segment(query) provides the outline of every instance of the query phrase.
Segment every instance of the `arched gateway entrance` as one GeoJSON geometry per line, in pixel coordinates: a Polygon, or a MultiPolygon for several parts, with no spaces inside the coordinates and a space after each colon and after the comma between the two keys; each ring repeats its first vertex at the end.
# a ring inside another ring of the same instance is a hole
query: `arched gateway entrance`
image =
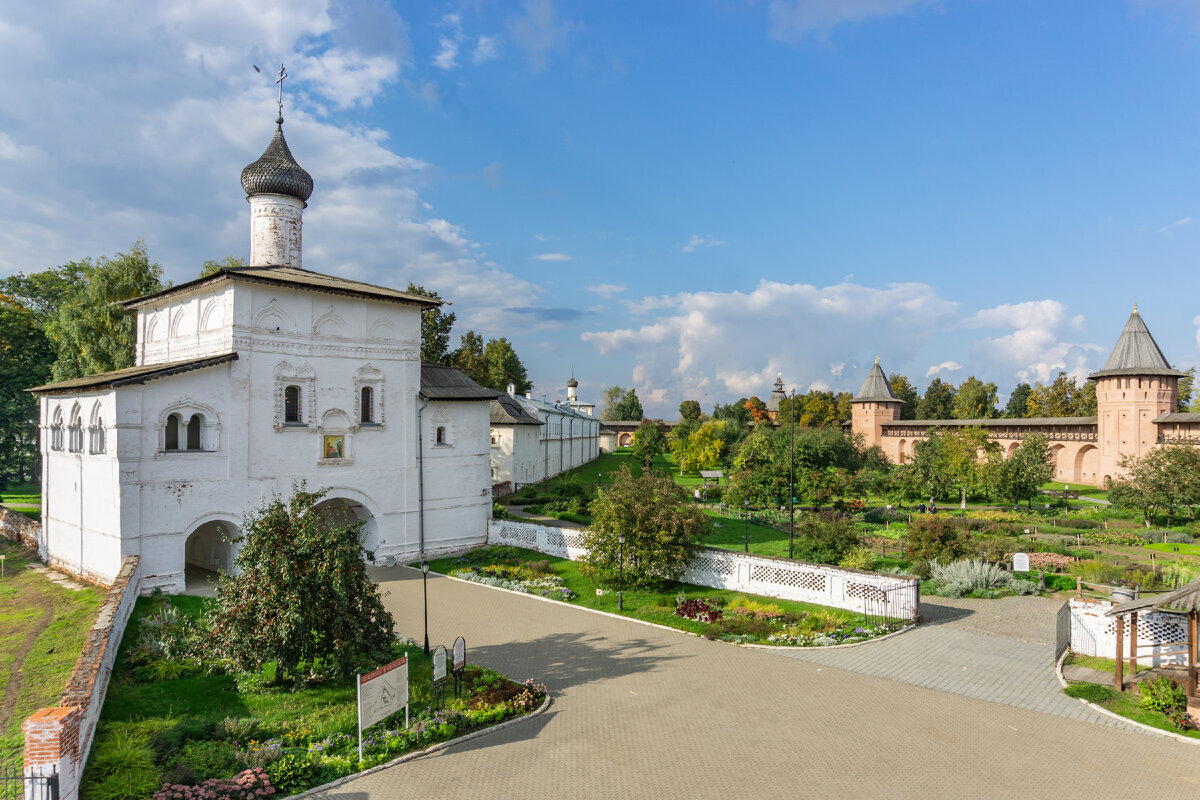
{"type": "Polygon", "coordinates": [[[332,521],[338,524],[351,524],[355,522],[365,521],[360,530],[360,538],[366,551],[376,553],[380,544],[376,518],[362,502],[345,497],[328,497],[315,507],[317,511],[324,513],[332,521]]]}
{"type": "Polygon", "coordinates": [[[228,540],[240,536],[240,528],[229,520],[211,519],[197,524],[185,540],[185,590],[190,594],[209,594],[215,591],[215,580],[219,572],[233,570],[237,552],[236,545],[228,540]]]}

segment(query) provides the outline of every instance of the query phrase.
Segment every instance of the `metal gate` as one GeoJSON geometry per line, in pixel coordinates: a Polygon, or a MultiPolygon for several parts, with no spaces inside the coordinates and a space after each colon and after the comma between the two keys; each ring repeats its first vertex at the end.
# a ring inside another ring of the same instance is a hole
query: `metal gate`
{"type": "Polygon", "coordinates": [[[1055,655],[1054,659],[1056,663],[1063,653],[1070,646],[1071,640],[1071,615],[1069,602],[1063,604],[1056,614],[1056,638],[1055,655]]]}
{"type": "Polygon", "coordinates": [[[919,585],[915,581],[910,585],[903,585],[886,588],[882,587],[871,587],[863,594],[864,616],[868,624],[873,625],[901,624],[917,619],[912,610],[919,608],[919,585]]]}
{"type": "Polygon", "coordinates": [[[0,800],[59,800],[59,777],[56,773],[46,776],[25,776],[20,769],[4,768],[0,766],[0,800]]]}

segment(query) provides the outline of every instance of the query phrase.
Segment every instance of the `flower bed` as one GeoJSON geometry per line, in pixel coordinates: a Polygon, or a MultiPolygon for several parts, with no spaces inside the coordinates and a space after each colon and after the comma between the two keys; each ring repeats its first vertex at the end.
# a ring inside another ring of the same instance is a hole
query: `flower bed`
{"type": "Polygon", "coordinates": [[[293,685],[277,685],[273,665],[257,674],[238,673],[191,644],[204,639],[206,601],[196,598],[140,598],[123,642],[84,777],[80,800],[228,800],[249,800],[298,792],[534,710],[543,702],[547,689],[531,680],[518,684],[487,668],[471,664],[465,668],[459,698],[449,693],[441,710],[432,708],[431,661],[413,640],[397,640],[394,655],[408,655],[411,724],[405,728],[403,710],[364,732],[362,759],[358,753],[355,683],[322,679],[317,672],[293,685]]]}
{"type": "Polygon", "coordinates": [[[575,599],[576,593],[566,586],[561,578],[555,575],[538,574],[526,568],[493,565],[485,567],[466,567],[452,570],[450,574],[454,577],[506,589],[564,601],[575,599]]]}
{"type": "Polygon", "coordinates": [[[701,634],[704,638],[739,643],[756,643],[807,647],[835,645],[862,641],[896,631],[904,625],[896,624],[869,625],[846,621],[842,616],[821,611],[807,612],[790,612],[775,604],[739,598],[732,601],[723,607],[718,599],[679,598],[675,613],[679,617],[703,623],[707,626],[701,634]]]}

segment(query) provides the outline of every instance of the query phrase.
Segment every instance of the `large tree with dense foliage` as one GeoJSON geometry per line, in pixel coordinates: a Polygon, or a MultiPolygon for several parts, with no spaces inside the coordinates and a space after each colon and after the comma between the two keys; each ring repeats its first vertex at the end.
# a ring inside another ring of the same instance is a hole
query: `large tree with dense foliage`
{"type": "Polygon", "coordinates": [[[1120,461],[1124,476],[1110,482],[1108,494],[1110,501],[1115,505],[1140,511],[1146,520],[1151,520],[1156,513],[1165,513],[1169,524],[1172,516],[1179,510],[1184,510],[1191,518],[1200,504],[1200,448],[1188,445],[1174,445],[1155,448],[1141,458],[1126,456],[1120,461]]]}
{"type": "Polygon", "coordinates": [[[161,266],[149,259],[145,246],[139,240],[128,252],[112,257],[103,256],[95,260],[88,259],[73,265],[83,277],[84,283],[80,290],[69,295],[47,327],[47,335],[55,344],[57,357],[52,369],[53,379],[59,381],[123,368],[133,365],[135,343],[134,316],[116,304],[122,301],[164,289],[161,266]]]}
{"type": "Polygon", "coordinates": [[[1194,406],[1192,400],[1194,392],[1195,368],[1191,367],[1185,371],[1185,374],[1179,378],[1176,411],[1181,412],[1196,412],[1200,407],[1200,398],[1194,406]]]}
{"type": "Polygon", "coordinates": [[[616,585],[622,572],[626,585],[644,587],[657,586],[680,577],[701,545],[701,537],[712,531],[711,519],[698,508],[689,503],[685,493],[669,476],[648,472],[635,479],[626,464],[621,468],[612,484],[604,486],[591,504],[593,523],[583,534],[587,554],[580,563],[580,571],[585,575],[610,586],[616,585]],[[623,547],[618,540],[620,534],[626,538],[623,547]]]}
{"type": "Polygon", "coordinates": [[[1027,401],[1027,417],[1066,417],[1093,416],[1097,414],[1096,405],[1095,382],[1086,380],[1081,384],[1072,376],[1068,376],[1066,372],[1060,370],[1051,384],[1035,383],[1027,401]]]}
{"type": "Polygon", "coordinates": [[[916,419],[917,410],[920,400],[920,395],[907,377],[902,374],[894,373],[888,376],[888,383],[893,393],[902,403],[900,411],[900,419],[905,420],[916,419]]]}
{"type": "Polygon", "coordinates": [[[25,390],[31,386],[45,383],[50,377],[56,351],[45,334],[37,314],[10,295],[0,293],[0,486],[34,480],[39,476],[40,457],[37,446],[38,403],[36,398],[25,390]]]}
{"type": "Polygon", "coordinates": [[[634,389],[627,389],[614,385],[602,391],[601,412],[601,419],[617,421],[641,421],[644,417],[644,412],[641,404],[634,389]]]}
{"type": "Polygon", "coordinates": [[[973,376],[969,376],[958,388],[954,399],[953,414],[955,419],[990,419],[999,415],[996,408],[997,400],[997,385],[993,382],[984,382],[973,376]]]}
{"type": "Polygon", "coordinates": [[[450,365],[460,370],[477,383],[482,384],[486,379],[486,363],[484,359],[485,342],[482,336],[472,330],[469,330],[460,337],[460,345],[448,356],[450,365]]]}
{"type": "Polygon", "coordinates": [[[998,487],[1001,495],[1012,499],[1015,505],[1023,500],[1031,507],[1031,500],[1037,495],[1039,487],[1054,478],[1054,466],[1050,447],[1044,435],[1034,432],[1026,435],[1011,456],[999,464],[998,473],[998,487]]]}
{"type": "Polygon", "coordinates": [[[956,393],[953,385],[936,377],[930,383],[924,396],[918,404],[917,419],[928,420],[943,420],[953,418],[956,393]]]}
{"type": "Polygon", "coordinates": [[[989,494],[995,488],[998,468],[1001,458],[999,445],[988,437],[986,429],[976,426],[949,429],[942,434],[945,442],[946,469],[957,487],[964,507],[969,494],[989,494]]]}
{"type": "Polygon", "coordinates": [[[247,263],[246,259],[237,256],[229,255],[222,259],[218,260],[207,260],[202,263],[200,272],[198,277],[202,278],[211,276],[223,269],[230,269],[246,267],[247,263]]]}
{"type": "Polygon", "coordinates": [[[349,522],[317,507],[326,491],[309,492],[302,484],[294,487],[291,498],[274,497],[244,519],[242,544],[236,560],[237,574],[223,574],[218,581],[217,600],[211,619],[216,649],[242,670],[257,670],[268,662],[276,662],[280,679],[297,679],[306,674],[345,678],[381,665],[392,655],[394,620],[383,605],[378,588],[367,576],[365,559],[374,555],[364,550],[359,536],[363,521],[349,522]]]}
{"type": "Polygon", "coordinates": [[[654,458],[663,452],[664,446],[664,439],[662,430],[658,423],[650,420],[644,420],[635,432],[632,439],[632,451],[635,457],[642,461],[645,468],[648,471],[654,458]]]}
{"type": "Polygon", "coordinates": [[[1032,388],[1030,384],[1026,382],[1019,382],[1010,395],[1005,407],[1005,411],[1004,416],[1010,418],[1022,418],[1027,415],[1028,407],[1028,400],[1032,392],[1032,388]]]}
{"type": "MultiPolygon", "coordinates": [[[[456,319],[456,314],[444,312],[440,307],[423,308],[421,312],[421,361],[444,364],[450,362],[450,351],[449,347],[451,332],[456,319]]],[[[410,282],[406,291],[411,294],[439,301],[443,300],[437,292],[410,282]]]]}
{"type": "Polygon", "coordinates": [[[516,393],[523,394],[532,389],[532,383],[528,378],[527,371],[508,339],[502,338],[489,340],[483,350],[483,360],[486,368],[485,379],[480,385],[499,391],[506,391],[509,384],[514,384],[516,393]]]}
{"type": "Polygon", "coordinates": [[[679,407],[680,420],[684,420],[701,421],[703,416],[702,410],[698,401],[694,400],[684,400],[679,407]]]}

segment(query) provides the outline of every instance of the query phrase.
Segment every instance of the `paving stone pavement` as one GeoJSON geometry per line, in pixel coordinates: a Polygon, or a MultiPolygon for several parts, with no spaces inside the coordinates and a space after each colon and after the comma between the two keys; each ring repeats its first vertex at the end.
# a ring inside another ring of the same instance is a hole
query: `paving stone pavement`
{"type": "MultiPolygon", "coordinates": [[[[348,800],[371,800],[411,795],[441,798],[783,798],[943,798],[1075,796],[1137,798],[1200,797],[1200,749],[1143,733],[900,682],[770,652],[726,645],[546,601],[431,575],[428,580],[430,641],[450,644],[457,635],[466,636],[469,661],[493,667],[517,679],[534,676],[549,686],[554,702],[545,714],[499,732],[349,782],[320,796],[348,800]]],[[[401,567],[375,570],[401,633],[422,639],[421,578],[417,571],[401,567]]],[[[930,628],[936,636],[973,633],[944,622],[930,628]]],[[[858,649],[856,665],[865,669],[878,642],[858,649]]],[[[960,610],[945,613],[962,626],[969,617],[960,610]]],[[[1018,639],[984,634],[976,637],[1021,644],[1018,639]]]]}

